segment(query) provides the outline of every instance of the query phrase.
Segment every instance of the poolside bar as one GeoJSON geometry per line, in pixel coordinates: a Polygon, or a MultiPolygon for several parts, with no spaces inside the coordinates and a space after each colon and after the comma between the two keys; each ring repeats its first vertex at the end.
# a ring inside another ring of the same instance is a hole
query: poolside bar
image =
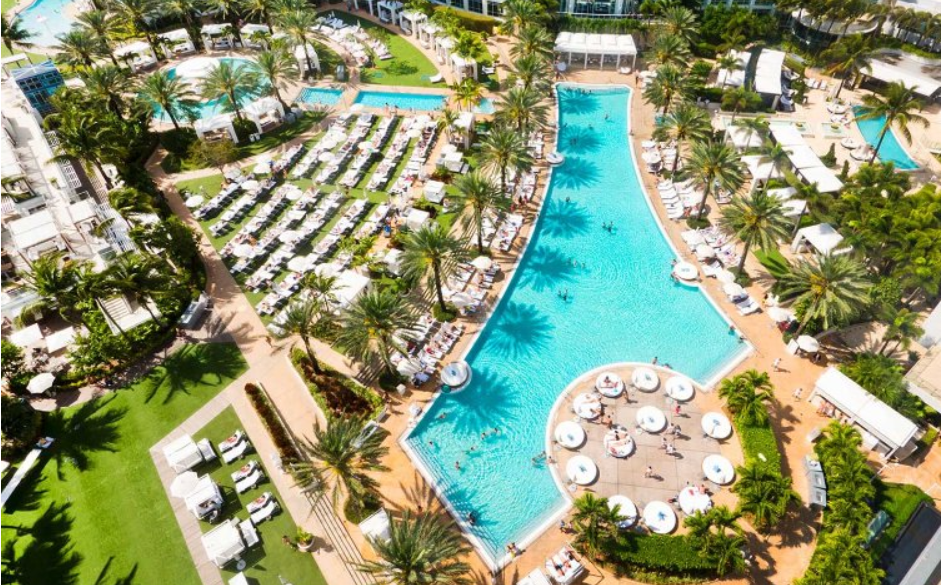
{"type": "Polygon", "coordinates": [[[573,55],[583,55],[583,65],[586,69],[590,63],[599,63],[599,69],[603,69],[606,58],[611,57],[616,58],[616,67],[621,70],[621,57],[631,57],[631,69],[636,67],[637,49],[632,35],[627,34],[623,35],[607,34],[560,32],[555,43],[555,52],[567,54],[567,62],[571,66],[573,55]]]}

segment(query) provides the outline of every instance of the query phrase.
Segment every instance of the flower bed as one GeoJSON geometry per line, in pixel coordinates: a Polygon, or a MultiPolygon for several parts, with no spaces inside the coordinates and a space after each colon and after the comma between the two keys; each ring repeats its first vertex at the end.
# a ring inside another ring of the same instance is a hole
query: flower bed
{"type": "Polygon", "coordinates": [[[324,368],[325,374],[318,376],[313,372],[306,354],[301,349],[293,349],[291,356],[292,362],[306,384],[313,398],[329,420],[349,416],[375,416],[383,406],[382,398],[373,391],[334,371],[324,368]]]}
{"type": "Polygon", "coordinates": [[[255,410],[259,415],[280,454],[282,460],[300,460],[302,457],[287,429],[262,388],[254,383],[245,384],[245,392],[255,410]]]}

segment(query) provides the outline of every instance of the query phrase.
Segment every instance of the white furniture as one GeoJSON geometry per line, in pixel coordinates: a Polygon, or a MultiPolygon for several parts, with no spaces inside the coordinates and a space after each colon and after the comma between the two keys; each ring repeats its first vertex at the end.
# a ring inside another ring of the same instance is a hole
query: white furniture
{"type": "Polygon", "coordinates": [[[658,534],[667,534],[671,532],[676,528],[677,520],[675,512],[667,503],[660,501],[652,501],[644,508],[643,515],[643,519],[645,524],[651,532],[658,534]]]}
{"type": "Polygon", "coordinates": [[[618,458],[624,458],[630,456],[634,450],[634,442],[629,433],[625,428],[619,426],[608,431],[605,436],[604,443],[606,454],[618,458]]]}
{"type": "Polygon", "coordinates": [[[602,406],[600,401],[600,397],[593,393],[584,393],[574,397],[572,409],[581,418],[589,420],[594,419],[601,415],[602,406]]]}
{"type": "Polygon", "coordinates": [[[701,424],[703,431],[710,437],[721,440],[729,437],[732,433],[732,426],[730,420],[724,414],[717,412],[709,412],[702,416],[701,424]]]}
{"type": "Polygon", "coordinates": [[[615,495],[608,498],[608,506],[612,511],[616,506],[618,509],[618,515],[622,520],[618,522],[618,528],[625,529],[636,523],[638,514],[636,506],[631,499],[622,495],[615,495]]]}
{"type": "Polygon", "coordinates": [[[560,585],[567,585],[573,582],[584,572],[584,568],[571,551],[566,546],[546,561],[545,566],[547,572],[552,579],[560,585]]]}
{"type": "Polygon", "coordinates": [[[725,485],[732,482],[735,476],[735,472],[734,467],[730,461],[721,455],[709,455],[703,460],[702,468],[705,476],[712,482],[719,485],[725,485]]]}
{"type": "Polygon", "coordinates": [[[236,491],[241,494],[257,486],[264,477],[264,474],[261,470],[256,468],[255,470],[235,484],[236,491]]]}
{"type": "Polygon", "coordinates": [[[570,459],[566,466],[566,471],[570,480],[576,484],[581,485],[586,485],[591,483],[598,477],[598,470],[597,466],[589,457],[582,455],[576,455],[570,459]]]}
{"type": "Polygon", "coordinates": [[[577,423],[573,421],[563,421],[557,425],[555,432],[555,439],[559,444],[568,449],[577,449],[583,445],[587,437],[585,430],[577,423]]]}
{"type": "Polygon", "coordinates": [[[683,376],[673,376],[667,380],[665,385],[667,395],[677,401],[684,402],[691,400],[694,394],[694,387],[691,381],[687,378],[683,376]]]}
{"type": "Polygon", "coordinates": [[[611,398],[615,398],[621,395],[625,386],[621,377],[612,372],[603,372],[597,377],[595,386],[598,391],[605,396],[611,398]]]}

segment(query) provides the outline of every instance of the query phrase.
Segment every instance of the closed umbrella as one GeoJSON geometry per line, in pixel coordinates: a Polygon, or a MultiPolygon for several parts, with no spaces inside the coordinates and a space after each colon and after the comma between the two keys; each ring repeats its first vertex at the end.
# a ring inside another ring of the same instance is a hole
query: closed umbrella
{"type": "Polygon", "coordinates": [[[493,262],[492,259],[486,256],[478,256],[471,261],[471,264],[477,269],[483,271],[489,270],[492,266],[493,262]]]}
{"type": "Polygon", "coordinates": [[[710,246],[705,244],[701,244],[696,247],[695,252],[696,256],[701,259],[710,258],[714,258],[716,255],[716,251],[710,246]]]}
{"type": "Polygon", "coordinates": [[[730,271],[725,269],[721,269],[716,275],[716,279],[720,282],[725,283],[731,283],[735,281],[735,275],[730,271]]]}
{"type": "Polygon", "coordinates": [[[287,264],[288,271],[296,272],[305,272],[309,267],[310,262],[307,256],[296,256],[291,258],[287,264]]]}
{"type": "Polygon", "coordinates": [[[55,374],[44,372],[32,378],[27,385],[27,390],[32,394],[41,394],[52,388],[55,381],[55,374]]]}
{"type": "Polygon", "coordinates": [[[184,498],[193,492],[198,484],[199,480],[198,474],[192,471],[187,471],[174,478],[170,487],[170,492],[173,497],[178,498],[184,498]]]}
{"type": "Polygon", "coordinates": [[[260,185],[259,181],[252,179],[242,182],[240,187],[245,191],[252,191],[258,188],[260,185]]]}
{"type": "Polygon", "coordinates": [[[186,206],[191,209],[198,207],[204,202],[204,197],[199,195],[195,195],[188,198],[185,202],[186,206]]]}

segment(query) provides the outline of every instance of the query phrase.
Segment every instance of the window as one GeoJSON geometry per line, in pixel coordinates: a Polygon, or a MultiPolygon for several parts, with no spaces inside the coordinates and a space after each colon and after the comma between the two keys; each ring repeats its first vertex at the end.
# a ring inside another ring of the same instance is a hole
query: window
{"type": "Polygon", "coordinates": [[[467,10],[474,13],[483,14],[483,4],[482,0],[467,0],[467,10]]]}
{"type": "Polygon", "coordinates": [[[501,17],[503,13],[502,3],[494,0],[489,0],[487,7],[487,12],[488,16],[495,17],[501,17]]]}

